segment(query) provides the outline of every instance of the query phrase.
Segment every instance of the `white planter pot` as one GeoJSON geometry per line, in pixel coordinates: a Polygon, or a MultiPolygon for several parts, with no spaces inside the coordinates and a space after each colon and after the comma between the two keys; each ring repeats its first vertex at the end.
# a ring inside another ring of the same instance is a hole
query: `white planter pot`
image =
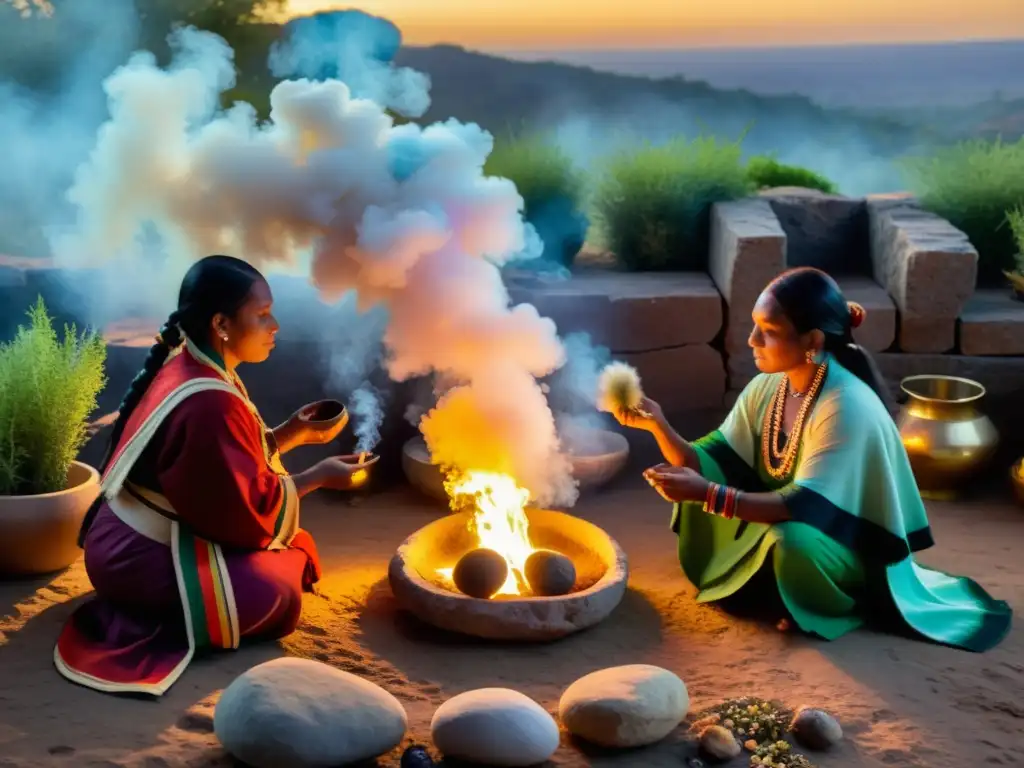
{"type": "Polygon", "coordinates": [[[82,553],[76,542],[83,518],[100,491],[100,474],[91,466],[75,461],[69,469],[67,487],[63,490],[41,495],[0,496],[0,576],[16,575],[20,576],[50,573],[67,567],[82,553]]]}

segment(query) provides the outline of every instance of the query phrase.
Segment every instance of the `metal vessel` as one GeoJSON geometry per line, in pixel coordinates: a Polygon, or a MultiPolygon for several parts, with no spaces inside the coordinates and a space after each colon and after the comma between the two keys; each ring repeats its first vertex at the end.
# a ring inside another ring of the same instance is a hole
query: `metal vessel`
{"type": "Polygon", "coordinates": [[[965,378],[937,375],[909,376],[901,381],[901,390],[909,397],[899,413],[898,424],[902,440],[908,454],[922,496],[931,499],[952,499],[986,467],[999,443],[999,435],[992,421],[979,410],[979,404],[986,394],[985,388],[979,383],[965,378]]]}

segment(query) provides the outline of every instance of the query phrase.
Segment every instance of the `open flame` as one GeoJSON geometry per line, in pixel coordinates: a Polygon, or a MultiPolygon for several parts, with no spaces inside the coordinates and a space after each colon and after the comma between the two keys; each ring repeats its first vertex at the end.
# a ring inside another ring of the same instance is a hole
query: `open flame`
{"type": "MultiPolygon", "coordinates": [[[[471,502],[474,513],[468,525],[478,538],[478,547],[492,549],[504,557],[508,566],[508,576],[496,595],[521,595],[528,591],[524,574],[526,560],[534,551],[528,535],[529,522],[524,510],[530,498],[530,491],[520,487],[513,477],[501,473],[470,471],[462,474],[450,476],[445,486],[456,508],[471,502]]],[[[453,567],[437,570],[448,581],[452,580],[453,567]]]]}

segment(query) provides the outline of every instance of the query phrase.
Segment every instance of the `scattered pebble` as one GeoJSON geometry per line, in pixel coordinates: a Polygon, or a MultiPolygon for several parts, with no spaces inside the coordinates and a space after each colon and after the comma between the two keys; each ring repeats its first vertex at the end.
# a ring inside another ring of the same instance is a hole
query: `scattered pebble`
{"type": "Polygon", "coordinates": [[[435,763],[423,745],[413,745],[406,749],[401,757],[400,768],[434,768],[435,763]]]}
{"type": "Polygon", "coordinates": [[[790,726],[790,730],[799,743],[809,749],[824,751],[829,749],[842,740],[843,736],[841,726],[835,718],[823,710],[809,707],[802,707],[796,714],[790,726]]]}
{"type": "MultiPolygon", "coordinates": [[[[764,743],[777,741],[783,737],[786,725],[792,713],[777,703],[752,696],[727,701],[704,712],[691,728],[696,732],[700,732],[709,725],[720,725],[732,732],[735,737],[746,746],[752,740],[756,746],[764,743]]],[[[754,751],[748,745],[747,750],[754,751]]]]}
{"type": "Polygon", "coordinates": [[[705,755],[717,761],[723,762],[733,759],[741,753],[741,747],[729,729],[719,725],[710,725],[700,733],[700,748],[705,755]]]}

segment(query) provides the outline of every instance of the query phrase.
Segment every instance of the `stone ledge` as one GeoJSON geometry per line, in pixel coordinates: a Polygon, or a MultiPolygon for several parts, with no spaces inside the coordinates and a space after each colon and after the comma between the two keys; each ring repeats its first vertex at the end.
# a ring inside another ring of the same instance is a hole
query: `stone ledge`
{"type": "Polygon", "coordinates": [[[864,198],[855,198],[797,187],[779,187],[760,191],[759,196],[769,201],[787,238],[786,251],[786,267],[814,266],[836,276],[853,274],[867,276],[873,273],[869,249],[867,207],[864,198]]]}
{"type": "Polygon", "coordinates": [[[744,350],[752,326],[750,312],[758,296],[765,286],[786,267],[787,238],[768,200],[757,198],[740,200],[712,205],[709,268],[711,277],[727,304],[725,347],[730,353],[744,350]]]}
{"type": "Polygon", "coordinates": [[[975,288],[979,256],[965,234],[944,219],[920,208],[913,199],[887,196],[868,196],[867,201],[870,226],[871,257],[876,281],[888,291],[900,313],[899,347],[907,353],[938,353],[954,349],[956,321],[975,288]]]}
{"type": "Polygon", "coordinates": [[[882,353],[874,356],[881,372],[895,393],[899,393],[899,382],[907,376],[922,375],[946,375],[967,378],[982,384],[991,396],[1018,396],[1024,388],[1024,359],[1011,357],[896,353],[882,353]]]}
{"type": "Polygon", "coordinates": [[[969,356],[995,356],[1024,355],[1024,303],[1011,298],[1010,290],[992,290],[982,289],[975,292],[960,315],[960,353],[969,356]]]}
{"type": "Polygon", "coordinates": [[[666,412],[674,412],[719,408],[726,389],[726,373],[722,356],[718,351],[706,344],[696,344],[661,350],[620,355],[621,359],[636,367],[643,383],[645,393],[660,404],[666,412]]]}
{"type": "Polygon", "coordinates": [[[576,332],[588,332],[596,344],[606,346],[615,353],[638,352],[711,342],[721,333],[723,322],[722,299],[709,276],[701,273],[628,273],[597,270],[575,274],[568,280],[554,281],[510,279],[509,293],[515,303],[532,303],[541,314],[555,321],[560,335],[576,332]]]}
{"type": "Polygon", "coordinates": [[[866,311],[865,322],[853,332],[855,341],[872,352],[879,352],[889,349],[895,341],[897,324],[897,309],[888,292],[871,278],[863,277],[850,276],[836,278],[848,301],[856,302],[862,305],[866,311]]]}

